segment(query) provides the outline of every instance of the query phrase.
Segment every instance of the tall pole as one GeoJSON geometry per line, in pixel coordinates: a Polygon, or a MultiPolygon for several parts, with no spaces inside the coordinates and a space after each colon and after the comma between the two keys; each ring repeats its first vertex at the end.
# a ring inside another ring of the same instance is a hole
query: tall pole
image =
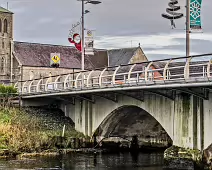
{"type": "Polygon", "coordinates": [[[189,57],[190,55],[190,0],[187,0],[186,7],[186,57],[189,57]]]}
{"type": "Polygon", "coordinates": [[[82,38],[81,42],[82,50],[82,56],[81,63],[82,61],[81,65],[81,69],[83,72],[84,68],[84,58],[85,54],[84,45],[84,0],[82,0],[82,38]]]}

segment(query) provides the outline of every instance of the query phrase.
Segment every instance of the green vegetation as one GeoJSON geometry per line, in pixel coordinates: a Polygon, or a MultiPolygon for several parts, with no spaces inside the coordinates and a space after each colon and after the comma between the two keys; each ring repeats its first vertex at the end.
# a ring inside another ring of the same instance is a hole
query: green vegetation
{"type": "Polygon", "coordinates": [[[0,84],[0,106],[3,107],[7,106],[11,106],[11,101],[18,96],[17,89],[13,86],[7,86],[0,84]]]}
{"type": "Polygon", "coordinates": [[[66,144],[63,143],[63,147],[68,147],[68,143],[71,138],[77,138],[84,137],[82,134],[75,131],[73,127],[73,123],[71,124],[71,120],[63,115],[59,109],[26,108],[19,109],[12,106],[12,100],[17,98],[18,94],[16,89],[12,86],[8,86],[0,85],[0,156],[5,154],[1,154],[3,150],[7,151],[7,156],[9,152],[9,154],[16,155],[25,152],[29,153],[36,152],[41,152],[45,150],[58,148],[57,141],[58,137],[60,140],[63,132],[63,127],[65,124],[65,131],[63,139],[66,139],[66,144]]]}
{"type": "MultiPolygon", "coordinates": [[[[44,127],[43,123],[42,118],[30,115],[23,110],[21,110],[14,108],[9,108],[3,107],[5,108],[0,108],[0,149],[7,149],[11,152],[13,153],[32,152],[40,152],[44,150],[51,149],[56,149],[56,147],[54,143],[54,138],[57,136],[61,136],[62,134],[62,129],[52,130],[51,130],[45,125],[44,127]]],[[[76,132],[73,128],[74,127],[67,127],[67,130],[65,132],[65,136],[66,138],[77,137],[82,137],[84,136],[80,133],[76,132]]]]}

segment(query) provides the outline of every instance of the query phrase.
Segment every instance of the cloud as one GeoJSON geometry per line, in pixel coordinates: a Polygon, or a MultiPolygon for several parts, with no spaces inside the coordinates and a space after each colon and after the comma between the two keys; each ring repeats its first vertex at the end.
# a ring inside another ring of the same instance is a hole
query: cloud
{"type": "MultiPolygon", "coordinates": [[[[96,30],[95,47],[100,48],[122,48],[136,46],[140,43],[145,53],[154,58],[162,58],[166,55],[168,57],[170,53],[174,55],[181,55],[185,53],[185,18],[176,21],[177,29],[173,30],[170,27],[170,21],[161,17],[161,14],[165,12],[168,5],[169,0],[148,0],[144,1],[138,0],[100,0],[103,2],[98,5],[85,5],[85,8],[91,12],[85,15],[85,24],[86,28],[96,30]]],[[[81,14],[81,3],[76,0],[10,0],[0,0],[4,7],[6,6],[6,2],[9,1],[9,9],[15,13],[14,22],[14,39],[20,41],[25,41],[43,43],[48,43],[65,45],[69,45],[67,38],[71,25],[80,20],[81,14]]],[[[212,22],[210,21],[212,1],[210,0],[203,1],[202,14],[203,33],[191,33],[191,44],[192,54],[211,52],[210,51],[212,44],[212,22]]],[[[182,7],[185,5],[185,0],[179,1],[182,8],[181,12],[185,13],[185,8],[182,7]]]]}

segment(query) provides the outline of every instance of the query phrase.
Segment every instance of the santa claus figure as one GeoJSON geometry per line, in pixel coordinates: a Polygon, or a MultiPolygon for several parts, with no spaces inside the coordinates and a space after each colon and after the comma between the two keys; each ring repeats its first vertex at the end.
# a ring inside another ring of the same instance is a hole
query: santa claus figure
{"type": "Polygon", "coordinates": [[[74,44],[76,48],[80,51],[82,50],[81,43],[81,38],[79,34],[78,33],[74,33],[76,34],[72,34],[74,35],[68,38],[69,42],[74,44]]]}

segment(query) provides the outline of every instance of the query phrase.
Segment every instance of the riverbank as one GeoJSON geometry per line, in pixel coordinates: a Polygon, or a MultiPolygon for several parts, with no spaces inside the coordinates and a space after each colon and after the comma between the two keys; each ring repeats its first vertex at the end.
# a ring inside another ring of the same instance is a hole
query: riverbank
{"type": "Polygon", "coordinates": [[[40,153],[46,150],[55,149],[61,148],[60,144],[62,134],[67,139],[66,143],[68,146],[73,138],[85,138],[84,135],[74,130],[73,123],[71,119],[64,116],[63,112],[58,109],[54,108],[43,109],[33,108],[25,108],[19,109],[15,108],[1,107],[0,110],[0,156],[14,157],[22,153],[31,153],[35,152],[40,153]]]}

